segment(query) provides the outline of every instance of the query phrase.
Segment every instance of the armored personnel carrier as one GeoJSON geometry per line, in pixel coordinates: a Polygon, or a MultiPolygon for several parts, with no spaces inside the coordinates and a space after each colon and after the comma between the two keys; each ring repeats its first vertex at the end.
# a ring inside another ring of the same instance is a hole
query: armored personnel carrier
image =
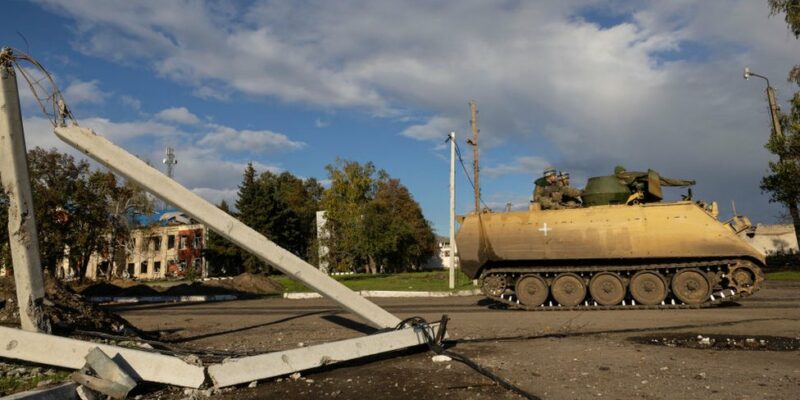
{"type": "Polygon", "coordinates": [[[533,202],[527,211],[487,212],[473,213],[462,218],[456,240],[461,266],[466,274],[479,281],[484,295],[511,308],[539,310],[634,308],[698,308],[735,300],[758,291],[765,277],[761,269],[765,264],[764,256],[737,235],[751,225],[745,216],[737,216],[726,222],[719,222],[717,204],[691,201],[691,188],[682,201],[664,202],[661,188],[665,181],[654,171],[649,171],[628,182],[615,175],[590,178],[582,197],[583,204],[577,208],[545,210],[533,202]]]}

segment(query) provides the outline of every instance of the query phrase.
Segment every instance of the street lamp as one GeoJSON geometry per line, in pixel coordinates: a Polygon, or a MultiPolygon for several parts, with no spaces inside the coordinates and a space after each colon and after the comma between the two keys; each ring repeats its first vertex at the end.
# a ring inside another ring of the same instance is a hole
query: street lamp
{"type": "Polygon", "coordinates": [[[749,67],[745,67],[744,72],[744,79],[747,80],[752,76],[758,77],[764,79],[767,83],[766,91],[769,104],[771,118],[773,126],[773,132],[780,138],[784,137],[782,131],[779,118],[779,108],[776,102],[774,90],[771,86],[767,77],[750,71],[749,67]]]}

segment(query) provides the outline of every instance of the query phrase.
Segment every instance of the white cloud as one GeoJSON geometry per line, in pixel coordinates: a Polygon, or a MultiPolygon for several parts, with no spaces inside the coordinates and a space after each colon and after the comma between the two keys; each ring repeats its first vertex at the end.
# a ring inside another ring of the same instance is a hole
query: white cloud
{"type": "Polygon", "coordinates": [[[329,126],[330,125],[330,121],[326,121],[318,117],[318,118],[315,119],[314,126],[317,128],[324,128],[329,126]]]}
{"type": "Polygon", "coordinates": [[[174,122],[181,124],[188,125],[196,125],[202,122],[197,116],[192,113],[185,107],[174,107],[172,108],[168,108],[161,111],[156,114],[157,118],[165,121],[174,122]]]}
{"type": "MultiPolygon", "coordinates": [[[[197,93],[214,94],[210,87],[326,109],[349,108],[380,116],[434,115],[429,121],[408,127],[402,134],[416,139],[438,141],[450,130],[467,133],[468,98],[479,101],[482,152],[490,153],[493,146],[513,146],[514,155],[547,154],[575,175],[590,176],[607,173],[615,164],[624,163],[633,168],[655,168],[666,174],[698,178],[696,194],[709,193],[722,200],[736,199],[743,209],[766,209],[766,199],[758,193],[758,181],[769,157],[762,145],[768,134],[768,121],[760,84],[741,80],[741,69],[746,65],[771,78],[784,101],[796,88],[782,81],[800,53],[800,43],[788,34],[782,17],[767,18],[767,5],[757,1],[612,3],[538,2],[477,2],[441,3],[357,2],[283,3],[261,2],[236,10],[200,2],[100,2],[40,0],[46,7],[76,19],[77,44],[84,53],[129,63],[144,63],[164,77],[192,86],[197,93]],[[582,12],[591,7],[622,8],[624,22],[607,27],[593,21],[582,12]]],[[[237,139],[234,148],[253,141],[266,145],[266,134],[237,139]]],[[[516,164],[500,163],[495,170],[513,169],[516,164]]],[[[208,142],[222,147],[216,136],[210,135],[208,142]]]]}
{"type": "Polygon", "coordinates": [[[403,135],[418,140],[423,140],[444,141],[448,136],[451,131],[455,131],[457,127],[463,127],[463,124],[459,124],[454,119],[438,116],[436,116],[431,118],[423,124],[419,124],[410,126],[400,133],[403,135]]]}
{"type": "Polygon", "coordinates": [[[137,112],[141,110],[141,101],[138,99],[131,96],[126,95],[122,95],[121,97],[120,95],[120,102],[124,105],[128,107],[137,112]]]}
{"type": "Polygon", "coordinates": [[[228,127],[217,125],[211,125],[215,129],[203,137],[198,143],[202,145],[212,146],[238,152],[255,152],[289,150],[295,150],[303,148],[307,145],[303,142],[290,140],[286,135],[266,130],[255,131],[251,130],[238,130],[228,127]]]}
{"type": "Polygon", "coordinates": [[[99,88],[99,84],[98,80],[86,81],[75,80],[68,85],[66,89],[64,89],[62,93],[67,103],[73,106],[83,103],[88,103],[95,104],[103,102],[109,95],[99,88]]]}
{"type": "Polygon", "coordinates": [[[517,157],[512,163],[489,166],[482,168],[483,173],[490,177],[496,177],[513,174],[520,174],[537,177],[541,175],[545,167],[553,165],[544,158],[535,156],[525,156],[521,157],[517,157]]]}
{"type": "Polygon", "coordinates": [[[85,127],[91,128],[97,133],[108,138],[112,141],[118,143],[130,140],[151,137],[170,137],[174,138],[185,137],[189,135],[175,126],[156,121],[146,120],[138,120],[122,122],[114,121],[101,117],[81,118],[80,124],[85,127]]]}
{"type": "Polygon", "coordinates": [[[230,93],[224,89],[212,88],[208,86],[201,86],[192,91],[193,95],[205,100],[215,100],[219,101],[226,102],[230,100],[230,93]]]}

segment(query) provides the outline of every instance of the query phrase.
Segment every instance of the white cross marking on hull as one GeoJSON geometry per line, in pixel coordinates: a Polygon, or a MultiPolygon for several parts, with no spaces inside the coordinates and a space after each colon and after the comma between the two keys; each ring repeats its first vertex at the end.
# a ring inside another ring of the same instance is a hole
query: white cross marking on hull
{"type": "Polygon", "coordinates": [[[552,230],[551,228],[548,228],[546,221],[543,226],[543,228],[539,228],[538,231],[540,231],[544,233],[544,236],[547,236],[548,232],[552,230]]]}

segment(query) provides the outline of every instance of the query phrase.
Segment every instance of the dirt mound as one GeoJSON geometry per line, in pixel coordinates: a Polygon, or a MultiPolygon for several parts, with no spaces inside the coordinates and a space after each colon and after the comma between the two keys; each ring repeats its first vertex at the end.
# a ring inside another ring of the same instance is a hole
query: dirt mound
{"type": "Polygon", "coordinates": [[[129,297],[152,296],[160,295],[161,293],[150,286],[139,284],[121,286],[116,283],[99,282],[80,290],[80,294],[84,296],[88,296],[92,297],[101,296],[129,297]]]}
{"type": "MultiPolygon", "coordinates": [[[[84,300],[84,298],[48,276],[45,276],[45,315],[50,319],[54,334],[69,333],[76,329],[81,330],[102,332],[116,334],[137,334],[141,333],[124,319],[84,300]]],[[[9,326],[19,326],[19,316],[16,299],[15,287],[13,277],[0,278],[0,300],[4,300],[4,306],[0,311],[0,323],[9,326]]]]}
{"type": "Polygon", "coordinates": [[[207,281],[204,285],[211,286],[220,287],[234,291],[244,293],[264,295],[269,294],[279,294],[283,293],[284,289],[282,285],[266,276],[261,274],[243,273],[232,279],[207,281]]]}
{"type": "Polygon", "coordinates": [[[224,294],[231,294],[233,291],[226,288],[206,285],[198,282],[195,282],[191,284],[182,284],[170,287],[165,291],[161,293],[162,295],[175,296],[207,295],[224,294]]]}

